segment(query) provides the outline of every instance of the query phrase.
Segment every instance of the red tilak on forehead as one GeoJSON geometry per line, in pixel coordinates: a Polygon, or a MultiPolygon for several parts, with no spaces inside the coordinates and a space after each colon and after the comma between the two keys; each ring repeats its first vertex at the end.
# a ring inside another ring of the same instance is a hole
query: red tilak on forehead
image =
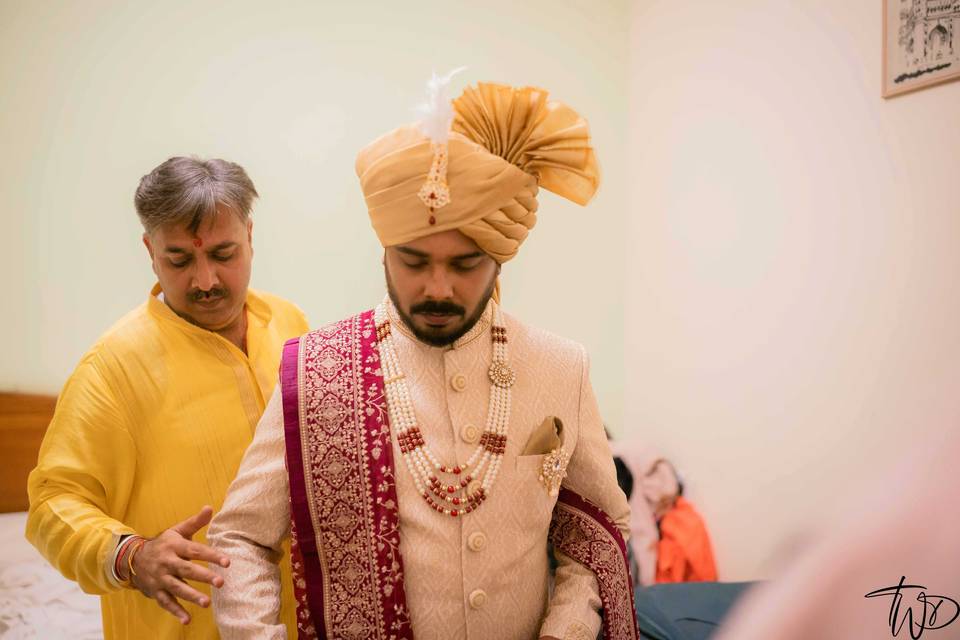
{"type": "Polygon", "coordinates": [[[201,238],[197,237],[193,241],[194,246],[198,248],[202,247],[203,242],[201,238]]]}

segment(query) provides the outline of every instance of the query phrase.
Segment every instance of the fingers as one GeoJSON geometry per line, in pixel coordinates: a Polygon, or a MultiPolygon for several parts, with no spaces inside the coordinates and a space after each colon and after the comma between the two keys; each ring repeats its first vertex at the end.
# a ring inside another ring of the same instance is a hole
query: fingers
{"type": "Polygon", "coordinates": [[[214,563],[222,567],[228,567],[230,563],[228,558],[211,547],[191,541],[185,541],[176,534],[168,532],[144,545],[134,557],[132,562],[138,583],[151,584],[169,575],[175,578],[191,579],[212,584],[219,587],[223,580],[205,566],[191,562],[196,561],[214,563]]]}
{"type": "Polygon", "coordinates": [[[188,560],[196,560],[214,563],[224,567],[229,567],[229,558],[208,545],[190,541],[178,546],[176,550],[177,555],[182,558],[188,560]]]}
{"type": "Polygon", "coordinates": [[[208,524],[212,518],[213,509],[209,506],[205,506],[197,513],[170,528],[186,538],[191,538],[202,528],[208,524]]]}
{"type": "Polygon", "coordinates": [[[163,591],[177,598],[194,603],[201,607],[208,607],[210,603],[210,598],[206,595],[195,589],[186,583],[168,574],[161,581],[163,587],[163,591]]]}
{"type": "Polygon", "coordinates": [[[190,616],[177,599],[204,607],[210,606],[210,597],[187,584],[184,580],[192,580],[209,584],[218,588],[223,585],[224,579],[206,567],[192,561],[214,563],[222,567],[229,567],[230,561],[226,556],[209,546],[190,539],[211,521],[213,512],[209,506],[204,506],[199,512],[163,532],[156,538],[147,541],[131,560],[137,575],[133,582],[144,594],[157,600],[158,604],[185,625],[190,623],[190,616]]]}
{"type": "Polygon", "coordinates": [[[223,586],[223,578],[219,575],[201,565],[190,562],[182,562],[176,568],[175,572],[180,578],[210,584],[217,588],[223,586]]]}
{"type": "Polygon", "coordinates": [[[179,604],[175,598],[165,591],[159,590],[154,594],[154,598],[162,608],[170,613],[180,621],[184,626],[190,623],[190,616],[183,607],[179,604]]]}

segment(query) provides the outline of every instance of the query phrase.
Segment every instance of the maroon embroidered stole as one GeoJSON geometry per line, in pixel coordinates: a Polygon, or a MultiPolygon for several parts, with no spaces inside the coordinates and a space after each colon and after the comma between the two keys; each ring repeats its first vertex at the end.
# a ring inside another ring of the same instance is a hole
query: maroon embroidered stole
{"type": "Polygon", "coordinates": [[[603,638],[608,639],[639,639],[639,631],[635,612],[633,587],[625,541],[617,527],[605,512],[575,492],[562,487],[554,511],[549,537],[555,549],[585,565],[595,574],[599,587],[603,610],[603,638]]]}
{"type": "Polygon", "coordinates": [[[341,638],[412,639],[403,586],[403,571],[399,548],[398,512],[390,434],[372,310],[288,342],[283,351],[281,375],[288,471],[290,480],[294,579],[300,637],[341,638]]]}
{"type": "MultiPolygon", "coordinates": [[[[373,314],[372,310],[286,342],[281,363],[281,383],[292,523],[291,554],[300,638],[373,638],[379,640],[413,640],[405,598],[394,460],[373,314]]],[[[604,610],[604,638],[617,640],[638,638],[632,586],[624,541],[616,527],[600,509],[564,488],[555,509],[550,536],[556,548],[596,573],[604,610]]]]}

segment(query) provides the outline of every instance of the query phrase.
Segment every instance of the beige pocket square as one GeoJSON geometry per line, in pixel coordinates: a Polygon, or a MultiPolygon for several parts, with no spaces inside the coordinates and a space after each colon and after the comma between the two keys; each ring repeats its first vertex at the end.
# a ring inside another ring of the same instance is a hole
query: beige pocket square
{"type": "Polygon", "coordinates": [[[526,445],[520,455],[540,455],[549,453],[562,446],[561,436],[563,428],[562,421],[558,418],[554,416],[548,416],[534,431],[529,438],[526,445]]]}
{"type": "Polygon", "coordinates": [[[569,460],[569,455],[564,449],[562,436],[563,430],[562,420],[551,415],[543,421],[530,437],[522,455],[529,456],[543,456],[540,471],[538,475],[540,481],[552,496],[558,495],[561,484],[566,474],[566,467],[569,460]]]}

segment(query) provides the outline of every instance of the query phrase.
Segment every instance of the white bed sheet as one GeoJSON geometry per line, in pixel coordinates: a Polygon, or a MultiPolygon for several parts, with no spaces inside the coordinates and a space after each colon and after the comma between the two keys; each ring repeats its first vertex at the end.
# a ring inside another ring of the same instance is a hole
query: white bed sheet
{"type": "Polygon", "coordinates": [[[48,564],[24,537],[26,513],[0,514],[0,638],[6,640],[66,638],[84,640],[99,640],[103,637],[99,598],[83,592],[76,583],[66,579],[48,564]]]}

